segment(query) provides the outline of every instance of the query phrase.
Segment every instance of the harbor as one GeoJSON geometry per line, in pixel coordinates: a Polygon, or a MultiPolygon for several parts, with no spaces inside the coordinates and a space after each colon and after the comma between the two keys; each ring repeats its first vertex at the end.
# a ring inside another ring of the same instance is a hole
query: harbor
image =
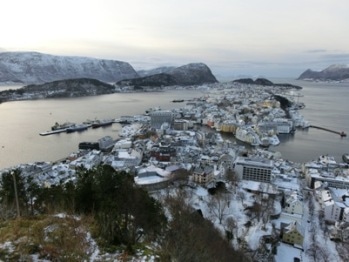
{"type": "Polygon", "coordinates": [[[117,122],[116,120],[112,119],[104,119],[102,120],[95,120],[93,121],[89,120],[84,122],[80,124],[70,123],[69,122],[61,124],[56,123],[55,125],[51,127],[51,130],[39,133],[40,136],[45,136],[62,133],[69,133],[85,131],[91,127],[92,128],[104,127],[112,125],[112,124],[117,122]]]}

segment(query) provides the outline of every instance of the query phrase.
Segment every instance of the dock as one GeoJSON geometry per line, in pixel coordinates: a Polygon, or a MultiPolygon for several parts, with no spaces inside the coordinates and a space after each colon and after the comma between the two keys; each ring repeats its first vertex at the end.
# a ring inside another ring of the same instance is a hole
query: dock
{"type": "Polygon", "coordinates": [[[337,131],[322,127],[313,125],[310,125],[310,127],[322,130],[333,133],[340,135],[341,137],[345,137],[348,135],[343,131],[337,131]]]}
{"type": "Polygon", "coordinates": [[[38,134],[42,135],[40,136],[45,136],[53,134],[57,134],[60,133],[65,132],[68,130],[66,129],[58,129],[56,130],[43,132],[38,134]]]}

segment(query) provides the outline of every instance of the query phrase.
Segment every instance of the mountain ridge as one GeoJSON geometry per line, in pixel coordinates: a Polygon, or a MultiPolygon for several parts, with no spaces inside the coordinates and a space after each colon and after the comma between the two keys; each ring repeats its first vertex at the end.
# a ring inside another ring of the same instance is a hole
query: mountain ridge
{"type": "Polygon", "coordinates": [[[60,80],[75,78],[90,78],[97,79],[104,82],[115,82],[120,80],[138,77],[138,74],[130,64],[126,62],[115,60],[100,59],[80,56],[60,56],[35,52],[0,52],[0,82],[10,82],[28,84],[38,84],[60,80]]]}

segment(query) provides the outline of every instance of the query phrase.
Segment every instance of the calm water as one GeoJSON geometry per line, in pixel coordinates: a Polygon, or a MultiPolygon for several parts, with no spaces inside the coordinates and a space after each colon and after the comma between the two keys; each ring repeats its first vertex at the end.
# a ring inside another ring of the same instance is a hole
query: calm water
{"type": "MultiPolygon", "coordinates": [[[[66,157],[70,153],[78,150],[78,144],[83,141],[95,141],[107,134],[116,139],[121,126],[117,124],[104,128],[92,129],[82,132],[68,134],[64,133],[48,136],[40,136],[39,133],[48,130],[56,122],[62,123],[67,121],[79,123],[89,119],[117,118],[124,115],[143,114],[147,108],[158,106],[164,109],[184,106],[184,103],[170,103],[174,99],[188,99],[202,96],[201,91],[189,90],[172,90],[167,92],[118,94],[72,99],[59,99],[13,102],[0,104],[0,118],[1,122],[0,135],[0,169],[23,163],[38,161],[52,161],[66,157]]],[[[285,80],[281,82],[290,82],[303,86],[301,101],[305,103],[307,107],[301,112],[313,124],[349,133],[348,103],[347,99],[349,92],[349,84],[322,84],[299,81],[285,80]]],[[[339,135],[311,128],[305,131],[299,130],[293,135],[280,136],[282,144],[272,149],[281,152],[284,159],[288,159],[297,162],[305,162],[316,158],[321,154],[334,155],[339,162],[342,154],[349,151],[349,138],[340,138],[339,135]]],[[[1,90],[7,87],[0,87],[1,90]]]]}
{"type": "MultiPolygon", "coordinates": [[[[348,100],[349,90],[349,83],[342,83],[338,84],[330,83],[314,83],[303,81],[287,81],[304,87],[301,92],[305,97],[298,98],[307,105],[301,112],[313,125],[324,127],[337,131],[343,131],[349,136],[349,104],[348,100]]],[[[282,143],[273,149],[281,152],[284,158],[293,161],[300,162],[304,162],[315,159],[322,154],[326,154],[334,156],[337,161],[341,161],[342,154],[349,152],[349,138],[345,137],[341,138],[339,135],[310,127],[308,130],[297,130],[293,136],[284,136],[280,139],[282,143]]]]}
{"type": "Polygon", "coordinates": [[[145,93],[129,93],[106,95],[72,99],[61,99],[43,100],[11,102],[0,104],[0,119],[1,123],[0,134],[0,169],[13,166],[21,163],[25,163],[37,161],[54,161],[65,157],[78,150],[78,144],[83,141],[95,141],[104,136],[108,135],[116,139],[121,126],[115,123],[111,126],[89,130],[82,132],[76,132],[68,134],[64,133],[46,136],[40,136],[39,133],[45,131],[50,130],[51,126],[56,122],[62,123],[66,121],[80,123],[88,119],[118,118],[125,115],[130,115],[143,114],[148,108],[159,106],[163,109],[169,109],[183,106],[185,103],[172,103],[172,99],[177,99],[184,98],[189,99],[202,96],[202,92],[193,90],[170,90],[172,91],[145,93]]]}

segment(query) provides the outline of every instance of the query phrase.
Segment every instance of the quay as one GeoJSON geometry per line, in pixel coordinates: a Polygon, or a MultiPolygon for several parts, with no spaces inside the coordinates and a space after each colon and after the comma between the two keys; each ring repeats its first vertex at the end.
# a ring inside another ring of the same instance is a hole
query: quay
{"type": "Polygon", "coordinates": [[[345,132],[343,131],[337,131],[322,127],[313,125],[310,125],[310,127],[315,128],[326,131],[340,135],[341,137],[345,137],[347,136],[345,132]]]}
{"type": "Polygon", "coordinates": [[[68,130],[66,129],[58,129],[56,130],[43,132],[38,134],[42,135],[40,136],[45,136],[53,134],[57,134],[60,133],[65,132],[68,130]]]}

